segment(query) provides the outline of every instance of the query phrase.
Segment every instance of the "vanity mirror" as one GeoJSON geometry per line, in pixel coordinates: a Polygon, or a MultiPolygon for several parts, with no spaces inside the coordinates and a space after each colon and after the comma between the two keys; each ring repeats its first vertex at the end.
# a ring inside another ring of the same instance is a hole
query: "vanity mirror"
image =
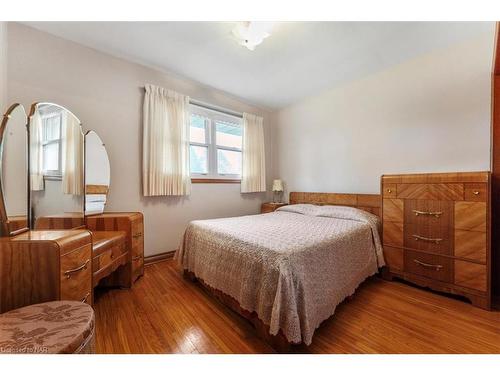
{"type": "Polygon", "coordinates": [[[98,134],[94,131],[88,131],[85,136],[85,215],[93,215],[102,213],[104,211],[110,184],[110,164],[107,152],[104,144],[98,134]]]}
{"type": "Polygon", "coordinates": [[[51,228],[47,223],[51,217],[63,218],[72,221],[75,227],[84,224],[84,192],[85,188],[84,163],[84,137],[80,120],[69,110],[59,105],[51,103],[34,103],[31,108],[29,119],[29,127],[30,175],[32,228],[51,228]]]}
{"type": "Polygon", "coordinates": [[[1,236],[10,236],[18,234],[28,230],[28,199],[27,156],[27,118],[25,110],[23,106],[16,103],[9,107],[2,120],[0,128],[0,183],[1,187],[0,191],[1,195],[0,203],[1,227],[1,236]]]}

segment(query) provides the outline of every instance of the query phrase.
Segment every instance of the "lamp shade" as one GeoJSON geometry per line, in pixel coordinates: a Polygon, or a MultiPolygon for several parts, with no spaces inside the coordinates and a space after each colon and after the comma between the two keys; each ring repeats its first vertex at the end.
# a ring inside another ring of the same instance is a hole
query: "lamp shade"
{"type": "Polygon", "coordinates": [[[284,191],[283,187],[283,183],[282,180],[278,179],[274,180],[273,179],[273,183],[272,190],[274,192],[280,192],[284,191]]]}

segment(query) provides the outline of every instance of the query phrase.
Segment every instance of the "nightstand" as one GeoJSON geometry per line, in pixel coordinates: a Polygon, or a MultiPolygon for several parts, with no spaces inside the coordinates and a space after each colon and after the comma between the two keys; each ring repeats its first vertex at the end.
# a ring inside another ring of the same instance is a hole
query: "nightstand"
{"type": "Polygon", "coordinates": [[[286,206],[288,204],[286,203],[278,203],[268,202],[266,203],[262,203],[261,208],[261,213],[268,213],[273,212],[280,207],[286,206]]]}

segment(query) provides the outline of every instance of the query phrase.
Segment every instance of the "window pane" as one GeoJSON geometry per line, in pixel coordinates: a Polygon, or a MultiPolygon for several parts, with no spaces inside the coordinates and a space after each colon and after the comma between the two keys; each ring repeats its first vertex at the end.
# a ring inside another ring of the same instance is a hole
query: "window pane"
{"type": "Polygon", "coordinates": [[[43,162],[44,166],[43,167],[44,171],[58,171],[59,157],[58,153],[59,149],[59,144],[57,143],[52,143],[47,145],[43,146],[43,162]]]}
{"type": "Polygon", "coordinates": [[[237,148],[242,149],[242,127],[241,125],[233,123],[216,121],[216,142],[218,146],[237,148]]]}
{"type": "Polygon", "coordinates": [[[206,125],[205,118],[201,116],[195,114],[191,114],[190,123],[190,142],[202,143],[206,143],[206,125]]]}
{"type": "Polygon", "coordinates": [[[198,146],[190,145],[190,169],[191,173],[204,174],[208,173],[208,148],[203,146],[198,146]]]}
{"type": "Polygon", "coordinates": [[[60,138],[60,122],[61,118],[60,115],[50,115],[52,116],[45,117],[43,120],[43,138],[44,142],[55,140],[60,138]]]}
{"type": "Polygon", "coordinates": [[[219,174],[230,174],[241,175],[241,163],[242,165],[241,152],[239,151],[232,151],[228,150],[218,149],[217,152],[217,162],[218,166],[217,166],[219,174]]]}

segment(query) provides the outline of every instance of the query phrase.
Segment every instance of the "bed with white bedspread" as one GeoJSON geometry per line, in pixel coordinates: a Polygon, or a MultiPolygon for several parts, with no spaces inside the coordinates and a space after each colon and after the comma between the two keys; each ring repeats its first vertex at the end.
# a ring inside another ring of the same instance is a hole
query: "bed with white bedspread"
{"type": "Polygon", "coordinates": [[[210,287],[220,291],[236,300],[244,310],[256,313],[261,321],[269,326],[269,334],[274,335],[281,331],[289,342],[310,344],[315,330],[326,319],[333,315],[337,306],[347,297],[353,294],[356,288],[368,277],[374,274],[384,263],[379,233],[379,220],[377,216],[352,207],[338,206],[317,206],[309,204],[297,204],[282,207],[273,213],[218,219],[193,221],[187,227],[180,247],[176,254],[176,258],[183,269],[192,273],[210,287]]]}

